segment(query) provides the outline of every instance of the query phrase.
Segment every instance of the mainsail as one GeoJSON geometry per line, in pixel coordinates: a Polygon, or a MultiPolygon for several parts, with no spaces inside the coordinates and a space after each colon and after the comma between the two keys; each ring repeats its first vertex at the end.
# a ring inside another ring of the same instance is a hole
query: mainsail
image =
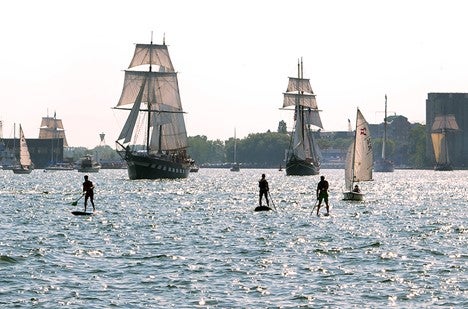
{"type": "Polygon", "coordinates": [[[20,165],[26,167],[27,167],[31,166],[32,162],[30,156],[30,155],[26,141],[21,125],[19,126],[20,136],[20,165]]]}
{"type": "Polygon", "coordinates": [[[436,163],[440,165],[450,165],[450,158],[449,156],[447,135],[449,132],[458,131],[459,129],[455,116],[451,114],[446,115],[436,116],[432,125],[431,130],[431,136],[434,152],[436,163]]]}
{"type": "Polygon", "coordinates": [[[348,149],[345,172],[345,187],[352,190],[353,183],[356,182],[367,181],[372,180],[373,156],[371,137],[368,123],[358,108],[357,112],[355,137],[354,142],[348,149]]]}

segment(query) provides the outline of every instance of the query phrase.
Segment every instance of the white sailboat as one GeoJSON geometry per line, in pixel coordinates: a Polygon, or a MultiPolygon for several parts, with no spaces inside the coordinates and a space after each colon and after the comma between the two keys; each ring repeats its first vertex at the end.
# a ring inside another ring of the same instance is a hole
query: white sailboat
{"type": "Polygon", "coordinates": [[[237,161],[237,143],[236,134],[236,130],[234,130],[234,162],[230,170],[235,172],[240,171],[240,167],[238,162],[237,161]]]}
{"type": "Polygon", "coordinates": [[[377,172],[392,172],[394,171],[394,167],[393,162],[387,159],[386,157],[386,153],[387,131],[387,95],[385,95],[385,108],[384,129],[384,133],[382,141],[382,154],[380,159],[375,162],[374,171],[377,172]]]}
{"type": "Polygon", "coordinates": [[[286,154],[286,175],[298,175],[302,176],[309,175],[317,175],[320,170],[320,151],[317,144],[314,139],[311,128],[311,125],[321,128],[323,127],[320,117],[315,95],[308,79],[303,78],[303,65],[301,60],[298,64],[298,77],[289,77],[289,81],[287,90],[284,94],[283,109],[294,105],[295,115],[294,131],[292,135],[289,148],[286,154]]]}
{"type": "Polygon", "coordinates": [[[19,164],[13,167],[13,172],[16,174],[30,174],[33,169],[33,165],[31,160],[30,155],[24,134],[24,133],[20,124],[19,129],[20,133],[19,148],[19,164]]]}
{"type": "Polygon", "coordinates": [[[360,190],[355,190],[354,183],[372,180],[373,158],[372,144],[368,122],[365,119],[359,109],[357,109],[356,124],[355,134],[353,143],[349,146],[346,159],[345,174],[345,186],[348,191],[344,192],[344,196],[343,200],[363,201],[364,195],[360,190]]]}
{"type": "Polygon", "coordinates": [[[449,171],[453,170],[450,159],[449,152],[448,141],[447,139],[449,132],[457,131],[459,128],[454,115],[450,115],[436,116],[433,124],[431,130],[431,135],[436,163],[434,169],[437,171],[449,171]]]}

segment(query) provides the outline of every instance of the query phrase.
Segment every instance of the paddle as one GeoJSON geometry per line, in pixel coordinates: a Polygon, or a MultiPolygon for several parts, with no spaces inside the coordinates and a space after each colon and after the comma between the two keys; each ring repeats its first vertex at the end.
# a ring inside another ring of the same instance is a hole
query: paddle
{"type": "Polygon", "coordinates": [[[276,206],[275,205],[271,196],[271,193],[268,191],[269,196],[273,206],[276,212],[277,212],[276,206]]]}
{"type": "Polygon", "coordinates": [[[76,206],[78,202],[84,195],[84,192],[77,200],[72,202],[71,204],[72,206],[76,206]]]}
{"type": "Polygon", "coordinates": [[[320,200],[317,199],[315,204],[311,212],[311,216],[312,215],[315,209],[318,205],[318,201],[320,200]]]}

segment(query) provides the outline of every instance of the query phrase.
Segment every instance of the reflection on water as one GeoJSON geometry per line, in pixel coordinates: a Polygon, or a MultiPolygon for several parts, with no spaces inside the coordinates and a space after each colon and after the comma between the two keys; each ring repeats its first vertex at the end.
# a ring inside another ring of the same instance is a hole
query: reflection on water
{"type": "Polygon", "coordinates": [[[69,212],[83,208],[81,199],[76,207],[70,204],[80,196],[83,174],[68,171],[49,173],[34,171],[29,175],[16,175],[8,171],[0,171],[0,202],[2,210],[0,230],[0,304],[11,306],[63,306],[97,308],[114,306],[131,307],[321,307],[369,306],[428,307],[438,306],[467,307],[467,238],[466,192],[468,171],[443,172],[398,170],[393,173],[374,173],[374,181],[361,184],[367,199],[363,202],[341,202],[344,183],[343,170],[322,170],[330,184],[331,218],[310,215],[315,199],[315,188],[320,176],[288,177],[276,170],[243,170],[239,173],[216,169],[202,169],[183,180],[129,181],[125,170],[103,170],[89,177],[95,184],[97,213],[91,217],[74,217],[69,212]],[[265,172],[270,185],[271,196],[278,212],[252,212],[258,201],[258,179],[265,172]]]}

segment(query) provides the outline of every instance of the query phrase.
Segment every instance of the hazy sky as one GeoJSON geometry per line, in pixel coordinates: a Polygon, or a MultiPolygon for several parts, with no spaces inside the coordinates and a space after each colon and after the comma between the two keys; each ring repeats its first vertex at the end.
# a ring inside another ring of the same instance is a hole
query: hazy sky
{"type": "Polygon", "coordinates": [[[123,83],[124,73],[133,55],[134,43],[149,43],[152,30],[155,43],[161,43],[164,32],[174,66],[179,73],[179,83],[188,136],[205,135],[210,139],[229,139],[237,130],[237,137],[243,138],[249,133],[276,131],[279,120],[286,120],[289,130],[292,125],[293,112],[280,110],[288,76],[297,76],[297,58],[303,57],[305,77],[310,78],[319,106],[325,131],[346,130],[348,117],[353,123],[358,106],[370,123],[381,123],[383,118],[384,95],[388,94],[388,112],[406,116],[410,122],[425,122],[425,101],[428,92],[468,92],[468,1],[335,1],[331,0],[245,1],[156,1],[87,1],[18,0],[3,2],[0,17],[1,50],[0,65],[0,118],[3,122],[3,137],[13,137],[13,123],[21,123],[27,138],[38,138],[41,117],[56,113],[63,121],[70,146],[94,147],[99,144],[99,133],[106,133],[106,143],[112,147],[124,121],[123,112],[112,109],[119,99],[123,83]]]}

